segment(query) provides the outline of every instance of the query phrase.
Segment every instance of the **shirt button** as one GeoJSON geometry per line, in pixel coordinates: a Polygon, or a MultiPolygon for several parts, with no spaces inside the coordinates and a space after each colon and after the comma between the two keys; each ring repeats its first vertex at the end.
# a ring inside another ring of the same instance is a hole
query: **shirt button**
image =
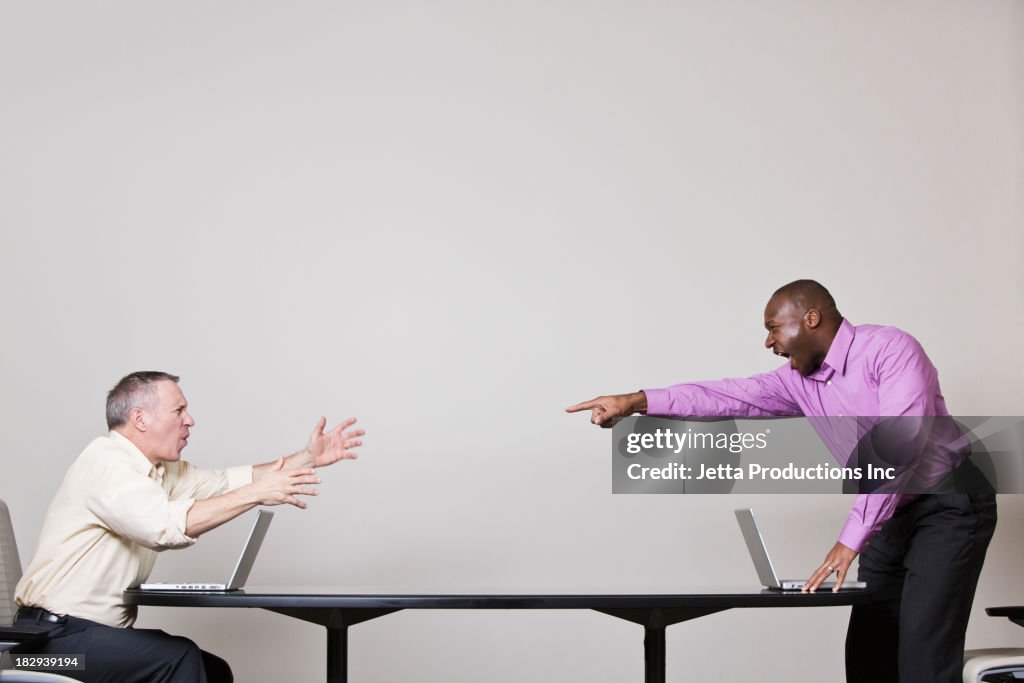
{"type": "Polygon", "coordinates": [[[830,386],[832,384],[831,380],[829,380],[825,383],[830,386]]]}
{"type": "Polygon", "coordinates": [[[838,415],[839,417],[843,417],[843,414],[839,413],[838,415]]]}

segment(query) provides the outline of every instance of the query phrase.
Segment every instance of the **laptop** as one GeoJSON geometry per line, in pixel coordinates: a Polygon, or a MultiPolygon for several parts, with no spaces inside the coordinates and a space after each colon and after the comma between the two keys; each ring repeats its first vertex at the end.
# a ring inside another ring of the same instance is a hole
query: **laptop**
{"type": "Polygon", "coordinates": [[[233,572],[226,583],[144,583],[139,587],[143,590],[166,591],[217,591],[221,592],[234,591],[242,588],[247,580],[274,514],[270,511],[260,510],[233,572]]]}
{"type": "MultiPolygon", "coordinates": [[[[735,509],[735,514],[750,554],[762,585],[772,590],[789,591],[800,591],[806,584],[807,580],[779,580],[775,570],[762,535],[759,530],[754,516],[753,509],[735,509]]],[[[864,589],[868,585],[863,581],[847,580],[840,586],[840,590],[849,589],[864,589]]],[[[836,580],[826,580],[820,584],[819,589],[826,590],[832,590],[836,585],[836,580]]]]}

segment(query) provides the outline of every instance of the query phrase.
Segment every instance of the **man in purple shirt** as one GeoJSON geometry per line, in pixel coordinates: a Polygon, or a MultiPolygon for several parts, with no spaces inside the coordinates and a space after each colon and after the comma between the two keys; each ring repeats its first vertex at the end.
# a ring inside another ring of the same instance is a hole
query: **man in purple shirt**
{"type": "MultiPolygon", "coordinates": [[[[923,495],[859,494],[835,545],[808,579],[806,590],[813,591],[834,572],[840,585],[857,555],[861,555],[858,575],[879,598],[871,604],[853,607],[846,643],[847,681],[960,682],[964,637],[978,577],[996,523],[995,496],[972,463],[955,452],[943,462],[961,479],[969,479],[971,493],[939,493],[923,495]]],[[[777,370],[747,378],[688,383],[618,395],[601,396],[568,408],[567,412],[591,411],[591,423],[608,428],[630,413],[685,417],[718,417],[822,416],[835,419],[817,421],[815,427],[835,457],[844,465],[853,444],[843,441],[840,418],[949,416],[939,385],[937,371],[916,339],[899,329],[873,325],[854,326],[841,316],[829,291],[813,280],[797,280],[775,291],[765,308],[766,347],[789,361],[777,370]]]]}

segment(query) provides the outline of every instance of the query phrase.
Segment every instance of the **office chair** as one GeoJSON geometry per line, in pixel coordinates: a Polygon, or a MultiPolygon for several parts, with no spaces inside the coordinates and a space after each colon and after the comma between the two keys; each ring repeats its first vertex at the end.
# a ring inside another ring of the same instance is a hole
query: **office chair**
{"type": "Polygon", "coordinates": [[[40,637],[21,632],[14,633],[10,627],[15,615],[14,591],[22,572],[9,511],[4,501],[0,499],[0,625],[0,683],[77,683],[74,679],[53,673],[16,670],[5,670],[5,666],[9,666],[6,651],[18,645],[30,644],[40,637]]]}
{"type": "MultiPolygon", "coordinates": [[[[963,679],[963,683],[1011,683],[1017,681],[1024,681],[1024,648],[990,648],[965,651],[963,679]]],[[[1012,607],[996,607],[986,608],[986,612],[989,616],[1006,617],[1016,625],[1024,626],[1024,606],[1014,606],[1012,607]]]]}

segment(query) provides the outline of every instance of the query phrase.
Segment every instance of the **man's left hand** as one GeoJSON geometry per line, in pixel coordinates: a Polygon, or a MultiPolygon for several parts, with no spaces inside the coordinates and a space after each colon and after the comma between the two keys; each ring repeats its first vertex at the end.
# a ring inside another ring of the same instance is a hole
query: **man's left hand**
{"type": "Polygon", "coordinates": [[[832,573],[837,573],[836,584],[832,591],[838,591],[845,579],[853,561],[859,553],[841,543],[837,542],[828,554],[822,564],[810,577],[801,591],[806,592],[815,592],[821,583],[829,578],[832,573]]]}
{"type": "Polygon", "coordinates": [[[334,428],[329,431],[325,432],[326,418],[322,417],[312,432],[303,455],[306,462],[303,466],[312,467],[324,467],[344,459],[354,459],[358,457],[351,449],[361,446],[363,442],[358,438],[365,434],[364,430],[360,429],[345,431],[356,422],[356,418],[348,418],[334,428]]]}

